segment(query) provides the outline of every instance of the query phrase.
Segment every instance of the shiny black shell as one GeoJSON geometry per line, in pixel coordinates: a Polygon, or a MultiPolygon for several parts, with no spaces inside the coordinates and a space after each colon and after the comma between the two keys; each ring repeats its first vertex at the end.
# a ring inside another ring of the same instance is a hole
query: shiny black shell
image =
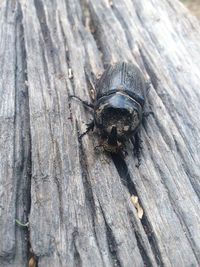
{"type": "Polygon", "coordinates": [[[142,73],[138,67],[132,63],[119,62],[114,65],[109,65],[109,66],[105,71],[99,80],[96,86],[97,93],[96,97],[96,101],[97,101],[103,96],[111,94],[118,91],[123,92],[127,94],[134,99],[143,107],[145,103],[146,93],[146,83],[144,77],[142,73]]]}
{"type": "Polygon", "coordinates": [[[136,65],[130,63],[120,62],[109,66],[105,71],[96,85],[96,97],[94,105],[94,124],[100,131],[101,136],[107,138],[108,145],[113,144],[117,147],[117,142],[123,142],[131,137],[135,135],[142,121],[144,104],[145,104],[146,92],[146,83],[142,73],[136,65]]]}

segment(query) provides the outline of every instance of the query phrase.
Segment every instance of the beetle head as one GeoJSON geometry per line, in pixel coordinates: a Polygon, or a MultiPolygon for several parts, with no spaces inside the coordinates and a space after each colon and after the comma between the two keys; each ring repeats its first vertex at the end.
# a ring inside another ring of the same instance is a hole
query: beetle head
{"type": "Polygon", "coordinates": [[[116,92],[106,96],[101,97],[98,101],[94,113],[95,123],[98,128],[108,137],[108,142],[110,139],[111,143],[113,139],[116,144],[116,140],[122,140],[128,137],[135,132],[139,125],[142,119],[142,109],[140,104],[124,92],[116,92]]]}

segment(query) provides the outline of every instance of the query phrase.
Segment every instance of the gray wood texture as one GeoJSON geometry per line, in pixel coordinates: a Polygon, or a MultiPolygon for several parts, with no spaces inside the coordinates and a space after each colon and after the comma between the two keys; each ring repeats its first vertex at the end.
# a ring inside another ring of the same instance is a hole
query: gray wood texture
{"type": "Polygon", "coordinates": [[[200,89],[200,24],[178,1],[174,0],[43,0],[0,0],[0,266],[11,267],[36,266],[40,267],[101,266],[153,266],[198,267],[200,262],[200,207],[199,203],[200,191],[200,89]],[[69,98],[72,93],[87,101],[91,101],[91,86],[103,71],[106,65],[121,60],[137,63],[151,84],[151,89],[148,96],[148,104],[154,113],[141,128],[141,137],[143,141],[142,162],[140,167],[136,168],[137,161],[133,155],[131,145],[127,145],[128,156],[123,160],[115,162],[103,152],[93,149],[98,143],[98,137],[92,133],[84,137],[80,144],[77,136],[84,131],[87,123],[92,119],[92,114],[78,100],[69,98]],[[145,216],[140,220],[131,200],[132,195],[137,195],[145,216]],[[16,224],[15,219],[23,223],[29,222],[29,228],[16,224]]]}

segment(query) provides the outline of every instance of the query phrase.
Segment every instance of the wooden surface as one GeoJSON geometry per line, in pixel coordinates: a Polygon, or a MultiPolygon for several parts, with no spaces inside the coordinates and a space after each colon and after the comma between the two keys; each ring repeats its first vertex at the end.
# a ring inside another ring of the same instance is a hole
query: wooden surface
{"type": "Polygon", "coordinates": [[[200,161],[199,157],[200,151],[200,24],[177,0],[84,0],[6,0],[0,0],[0,213],[0,266],[17,267],[29,266],[36,259],[38,267],[99,266],[175,266],[198,267],[200,260],[200,161]],[[74,94],[89,102],[91,85],[102,72],[106,64],[116,62],[120,60],[134,62],[139,65],[147,80],[151,80],[151,88],[148,98],[149,104],[154,113],[140,130],[143,142],[142,163],[138,170],[130,145],[127,146],[128,156],[123,160],[112,159],[104,153],[95,151],[94,147],[98,144],[98,137],[91,133],[78,143],[78,135],[86,129],[85,123],[92,119],[92,114],[76,99],[69,100],[69,95],[74,94]],[[131,200],[132,195],[138,196],[144,214],[141,221],[131,200]],[[23,223],[29,222],[29,228],[16,224],[15,219],[23,223]]]}

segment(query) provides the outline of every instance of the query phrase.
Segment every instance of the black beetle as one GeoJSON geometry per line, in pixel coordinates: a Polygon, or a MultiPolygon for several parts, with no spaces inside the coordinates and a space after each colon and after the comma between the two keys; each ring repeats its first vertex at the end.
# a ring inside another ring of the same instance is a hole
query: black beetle
{"type": "Polygon", "coordinates": [[[113,153],[117,153],[121,151],[126,140],[131,139],[134,143],[134,149],[138,157],[140,146],[140,140],[138,134],[138,129],[142,122],[144,115],[144,108],[147,90],[147,84],[142,73],[138,67],[131,63],[120,62],[113,65],[109,65],[96,84],[96,96],[93,104],[89,104],[86,102],[81,100],[84,104],[93,108],[94,112],[94,119],[88,126],[87,130],[79,137],[82,138],[87,133],[95,127],[98,129],[101,137],[101,146],[103,146],[106,151],[113,153]]]}

